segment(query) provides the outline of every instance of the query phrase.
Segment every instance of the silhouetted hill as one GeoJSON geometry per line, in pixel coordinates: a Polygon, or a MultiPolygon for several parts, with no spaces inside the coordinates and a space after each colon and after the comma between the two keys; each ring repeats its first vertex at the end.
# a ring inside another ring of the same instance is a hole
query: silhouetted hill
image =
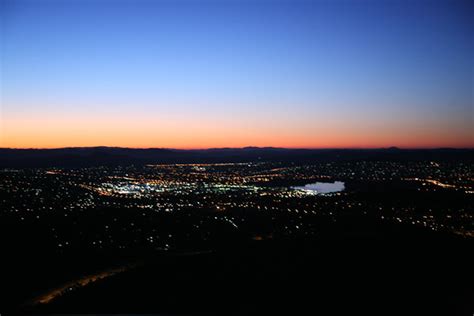
{"type": "Polygon", "coordinates": [[[20,149],[0,148],[0,168],[38,167],[78,167],[102,165],[135,164],[162,163],[219,162],[279,161],[297,163],[304,163],[322,161],[380,160],[425,160],[430,159],[439,161],[450,160],[474,161],[474,149],[400,149],[392,147],[384,149],[294,149],[267,147],[221,148],[186,150],[155,148],[142,149],[114,147],[78,147],[74,148],[42,149],[20,149]]]}
{"type": "MultiPolygon", "coordinates": [[[[472,245],[472,240],[421,230],[408,226],[380,222],[365,218],[349,217],[336,223],[330,223],[315,239],[275,239],[263,241],[238,241],[230,239],[218,240],[214,250],[187,255],[156,253],[142,256],[144,264],[138,268],[66,294],[49,304],[32,307],[28,311],[42,314],[69,311],[84,313],[154,313],[159,312],[168,315],[285,315],[328,314],[421,315],[468,315],[472,307],[472,292],[465,280],[470,270],[469,250],[472,245]]],[[[62,257],[63,261],[82,266],[81,262],[90,256],[82,256],[77,259],[62,257]]]]}

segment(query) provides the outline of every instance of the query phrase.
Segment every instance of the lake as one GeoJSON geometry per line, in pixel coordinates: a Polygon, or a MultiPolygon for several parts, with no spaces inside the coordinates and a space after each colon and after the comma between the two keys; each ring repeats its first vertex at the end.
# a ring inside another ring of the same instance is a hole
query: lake
{"type": "Polygon", "coordinates": [[[306,186],[300,186],[292,187],[293,189],[309,191],[313,191],[314,193],[323,194],[339,192],[343,191],[345,189],[345,185],[344,182],[340,181],[336,181],[334,182],[317,182],[305,185],[306,186]]]}

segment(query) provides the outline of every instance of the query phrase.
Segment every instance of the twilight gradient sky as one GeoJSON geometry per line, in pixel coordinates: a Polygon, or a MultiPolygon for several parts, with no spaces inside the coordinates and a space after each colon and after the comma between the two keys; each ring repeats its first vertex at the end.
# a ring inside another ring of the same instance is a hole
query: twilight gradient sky
{"type": "Polygon", "coordinates": [[[109,146],[190,148],[260,146],[299,147],[474,147],[474,7],[471,1],[379,1],[207,1],[129,1],[95,0],[44,1],[0,0],[1,38],[1,78],[0,147],[22,147],[109,146]]]}

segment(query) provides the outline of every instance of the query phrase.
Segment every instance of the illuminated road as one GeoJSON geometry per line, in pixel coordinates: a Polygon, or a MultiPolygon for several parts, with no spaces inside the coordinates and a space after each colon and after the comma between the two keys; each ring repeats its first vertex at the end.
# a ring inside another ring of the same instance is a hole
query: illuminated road
{"type": "MultiPolygon", "coordinates": [[[[47,304],[56,299],[70,292],[89,285],[97,281],[102,280],[138,267],[144,264],[134,263],[120,267],[107,270],[94,274],[85,276],[81,278],[67,283],[44,294],[37,297],[30,301],[26,305],[33,306],[43,304],[47,304]]],[[[212,251],[197,251],[183,252],[171,254],[169,255],[173,256],[191,256],[212,253],[212,251]]]]}

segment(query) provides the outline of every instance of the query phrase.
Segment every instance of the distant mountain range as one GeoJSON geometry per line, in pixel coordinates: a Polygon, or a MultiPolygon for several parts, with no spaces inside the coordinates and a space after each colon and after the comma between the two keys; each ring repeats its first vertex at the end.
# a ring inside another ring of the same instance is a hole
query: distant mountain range
{"type": "Polygon", "coordinates": [[[73,147],[69,148],[47,149],[22,149],[0,148],[0,168],[38,167],[79,167],[105,165],[165,163],[193,163],[269,161],[275,161],[301,163],[324,161],[382,160],[453,160],[474,161],[474,149],[453,149],[449,148],[429,149],[400,149],[395,147],[376,149],[294,149],[266,147],[218,148],[187,150],[159,148],[138,149],[134,148],[108,147],[73,147]]]}

